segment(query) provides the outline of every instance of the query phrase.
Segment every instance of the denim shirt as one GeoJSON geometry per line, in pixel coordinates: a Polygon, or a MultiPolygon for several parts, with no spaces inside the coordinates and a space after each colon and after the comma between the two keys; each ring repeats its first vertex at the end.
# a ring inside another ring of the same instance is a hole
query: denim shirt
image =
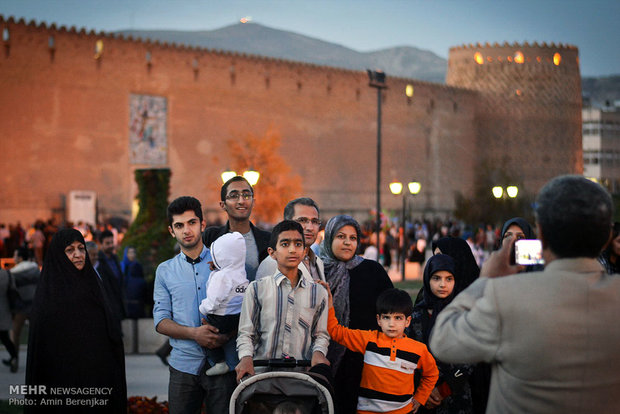
{"type": "MultiPolygon", "coordinates": [[[[191,327],[201,326],[201,315],[199,311],[200,302],[206,297],[206,283],[210,274],[209,264],[211,257],[209,249],[204,246],[200,254],[201,262],[194,264],[188,262],[185,254],[181,252],[173,258],[162,263],[157,267],[154,288],[154,303],[153,314],[155,328],[164,319],[170,319],[180,325],[191,327]]],[[[204,349],[195,340],[170,338],[170,343],[173,348],[168,362],[173,368],[186,373],[197,375],[202,367],[205,357],[204,349]]],[[[226,361],[232,371],[238,362],[235,346],[235,337],[224,345],[226,361]]]]}

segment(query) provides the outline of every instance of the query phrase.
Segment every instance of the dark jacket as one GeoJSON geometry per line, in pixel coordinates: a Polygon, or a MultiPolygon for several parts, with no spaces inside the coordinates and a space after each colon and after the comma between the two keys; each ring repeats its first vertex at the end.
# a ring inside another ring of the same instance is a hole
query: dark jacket
{"type": "MultiPolygon", "coordinates": [[[[259,229],[250,222],[251,231],[252,231],[258,250],[259,263],[268,256],[267,250],[271,236],[271,232],[259,229]]],[[[206,247],[209,248],[213,242],[221,236],[230,232],[230,226],[228,220],[225,226],[213,226],[206,229],[203,234],[203,241],[206,247]]]]}
{"type": "Polygon", "coordinates": [[[110,267],[107,261],[106,255],[103,251],[99,251],[98,264],[97,269],[101,278],[106,295],[111,303],[110,304],[113,314],[115,315],[119,322],[127,316],[125,291],[124,286],[124,276],[117,259],[115,255],[112,256],[117,266],[120,278],[116,276],[115,272],[110,267]]]}

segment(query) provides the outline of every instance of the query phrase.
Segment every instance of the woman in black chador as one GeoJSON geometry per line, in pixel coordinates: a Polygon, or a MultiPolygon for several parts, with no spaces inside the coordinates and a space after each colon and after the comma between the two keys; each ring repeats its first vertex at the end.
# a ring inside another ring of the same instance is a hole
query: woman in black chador
{"type": "Polygon", "coordinates": [[[85,248],[84,238],[78,230],[64,229],[55,234],[48,249],[33,304],[28,349],[26,376],[26,385],[46,386],[47,395],[27,396],[37,400],[37,406],[26,407],[26,413],[53,412],[94,412],[119,413],[126,412],[127,398],[123,344],[119,327],[115,322],[105,296],[99,277],[93,268],[85,248]],[[59,387],[72,388],[72,394],[50,395],[50,389],[59,387]],[[59,398],[63,404],[48,406],[41,398],[48,400],[59,398]],[[71,400],[71,407],[66,402],[67,398],[71,400]]]}

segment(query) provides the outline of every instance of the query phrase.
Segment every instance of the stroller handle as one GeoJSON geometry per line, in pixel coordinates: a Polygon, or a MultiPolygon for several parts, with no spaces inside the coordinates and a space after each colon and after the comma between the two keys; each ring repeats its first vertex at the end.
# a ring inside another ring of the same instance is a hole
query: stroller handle
{"type": "Polygon", "coordinates": [[[298,360],[294,358],[282,358],[280,359],[256,360],[253,361],[255,367],[259,366],[262,367],[286,368],[299,367],[307,367],[311,366],[311,360],[298,360]]]}

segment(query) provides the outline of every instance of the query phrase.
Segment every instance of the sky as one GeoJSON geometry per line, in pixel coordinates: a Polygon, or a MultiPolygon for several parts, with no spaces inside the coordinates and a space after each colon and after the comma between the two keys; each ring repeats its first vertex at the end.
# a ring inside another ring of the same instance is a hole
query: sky
{"type": "Polygon", "coordinates": [[[431,51],[447,59],[450,47],[469,43],[538,42],[570,44],[579,47],[582,76],[604,76],[620,74],[620,0],[343,0],[0,0],[0,14],[6,18],[10,16],[43,22],[107,32],[129,29],[212,30],[238,23],[243,17],[251,17],[251,21],[273,28],[291,31],[348,47],[363,52],[398,46],[412,46],[431,51]]]}

